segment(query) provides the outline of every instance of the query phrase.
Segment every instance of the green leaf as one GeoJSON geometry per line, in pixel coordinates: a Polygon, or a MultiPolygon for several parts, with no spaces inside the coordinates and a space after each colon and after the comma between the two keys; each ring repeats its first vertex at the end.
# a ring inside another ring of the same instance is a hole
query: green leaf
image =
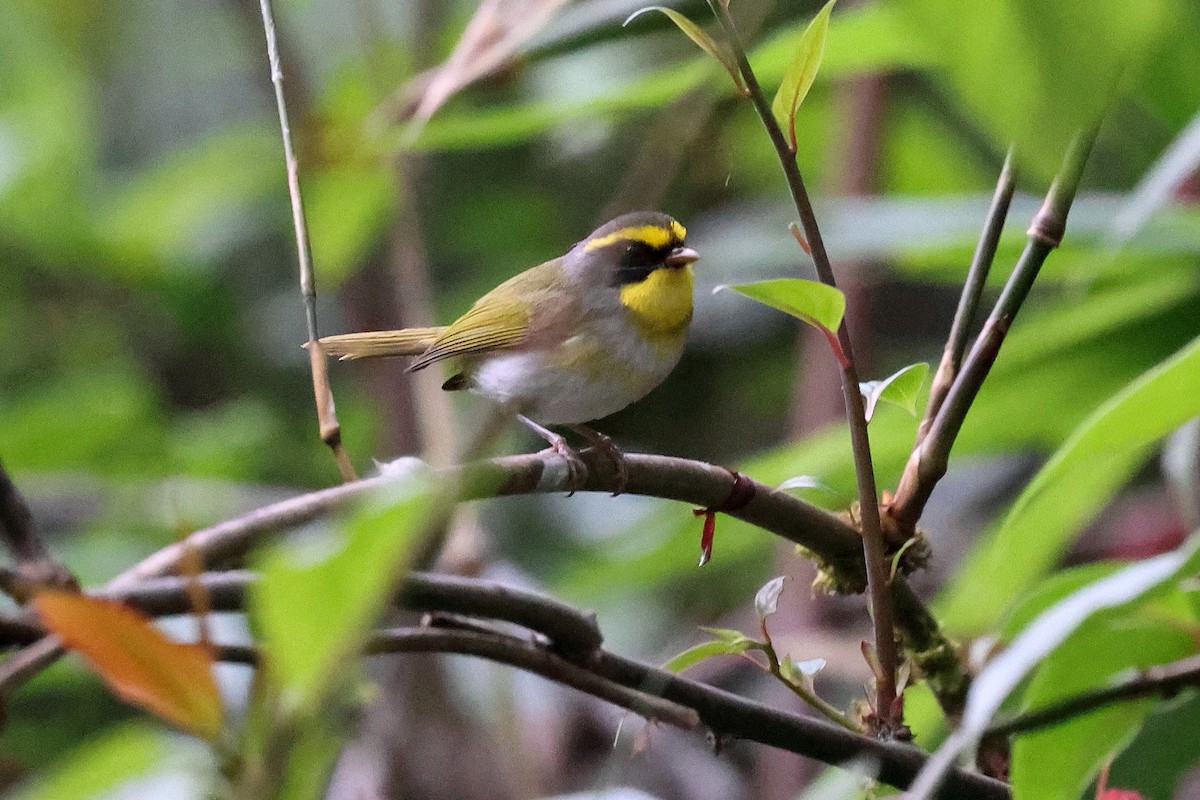
{"type": "Polygon", "coordinates": [[[1107,612],[1127,608],[1144,599],[1176,586],[1180,580],[1200,570],[1200,535],[1198,531],[1176,550],[1132,565],[1088,585],[1060,601],[1036,618],[1001,654],[990,661],[972,683],[959,727],[930,758],[910,789],[912,800],[928,800],[959,754],[976,745],[999,708],[1014,690],[1072,635],[1090,621],[1107,612]]]}
{"type": "Polygon", "coordinates": [[[104,732],[100,737],[79,746],[49,773],[37,779],[30,785],[12,795],[12,800],[88,800],[111,795],[114,789],[126,782],[151,772],[169,756],[171,739],[162,730],[144,726],[125,725],[104,732]]]}
{"type": "Polygon", "coordinates": [[[306,548],[293,541],[278,546],[263,560],[261,579],[251,597],[252,612],[262,631],[270,675],[285,693],[285,697],[294,707],[313,709],[334,686],[335,678],[345,677],[347,660],[353,659],[400,577],[399,570],[428,512],[430,495],[420,480],[397,488],[390,497],[380,497],[342,525],[344,537],[331,550],[328,541],[306,548]]]}
{"type": "Polygon", "coordinates": [[[793,278],[781,278],[750,283],[718,286],[713,291],[730,290],[787,313],[815,327],[834,333],[838,330],[845,312],[845,297],[840,290],[820,282],[793,278]]]}
{"type": "Polygon", "coordinates": [[[692,647],[676,655],[664,665],[665,669],[672,672],[678,672],[707,658],[719,655],[734,655],[744,652],[755,643],[748,638],[743,636],[740,641],[731,641],[717,640],[703,643],[692,647]]]}
{"type": "Polygon", "coordinates": [[[719,640],[725,643],[739,645],[745,643],[750,646],[758,643],[740,631],[729,629],[706,627],[701,626],[702,630],[714,636],[719,640]]]}
{"type": "Polygon", "coordinates": [[[922,362],[908,366],[880,381],[871,381],[860,383],[860,391],[865,401],[865,414],[867,422],[871,420],[877,403],[881,400],[897,406],[915,416],[918,399],[929,369],[927,364],[922,362]]]}
{"type": "Polygon", "coordinates": [[[778,599],[784,588],[786,576],[779,576],[765,583],[757,593],[754,601],[755,609],[759,619],[765,621],[767,617],[776,613],[778,599]]]}
{"type": "Polygon", "coordinates": [[[1200,412],[1200,339],[1195,340],[1174,356],[1149,371],[1104,404],[1085,420],[1020,495],[998,529],[979,543],[939,602],[944,624],[958,632],[978,632],[988,629],[1019,596],[1050,569],[1078,533],[1102,510],[1117,488],[1127,482],[1148,456],[1152,444],[1200,412]]]}
{"type": "MultiPolygon", "coordinates": [[[[1161,698],[1113,704],[1048,728],[1018,735],[1012,747],[1012,783],[1014,800],[1077,800],[1111,754],[1128,744],[1161,698]]],[[[1168,622],[1118,615],[1083,627],[1040,665],[1021,701],[1023,710],[1038,709],[1067,698],[1102,687],[1123,672],[1166,663],[1189,655],[1196,646],[1187,632],[1168,622]]]]}
{"type": "Polygon", "coordinates": [[[729,74],[739,89],[743,85],[738,71],[731,56],[705,31],[680,12],[661,6],[651,6],[639,10],[630,15],[623,23],[623,27],[628,25],[633,19],[647,12],[658,11],[666,16],[690,39],[705,52],[717,60],[729,74]]]}
{"type": "Polygon", "coordinates": [[[810,23],[802,37],[798,47],[772,103],[772,110],[782,129],[787,133],[790,146],[794,153],[797,146],[795,128],[795,118],[798,108],[805,98],[814,81],[823,57],[831,12],[836,0],[829,0],[810,23]]]}

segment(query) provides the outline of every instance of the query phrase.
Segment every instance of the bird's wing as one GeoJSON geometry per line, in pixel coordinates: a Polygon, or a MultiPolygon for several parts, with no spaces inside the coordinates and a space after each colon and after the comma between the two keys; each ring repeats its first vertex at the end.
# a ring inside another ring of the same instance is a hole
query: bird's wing
{"type": "Polygon", "coordinates": [[[432,327],[428,328],[411,328],[399,330],[375,331],[335,335],[323,337],[319,340],[327,355],[336,356],[341,360],[352,360],[362,358],[385,356],[418,355],[425,352],[433,342],[446,331],[446,327],[432,327]]]}
{"type": "Polygon", "coordinates": [[[559,258],[521,273],[506,281],[478,300],[469,311],[451,324],[408,369],[414,371],[443,360],[460,356],[481,354],[516,348],[535,338],[541,339],[567,303],[565,282],[559,258]]]}

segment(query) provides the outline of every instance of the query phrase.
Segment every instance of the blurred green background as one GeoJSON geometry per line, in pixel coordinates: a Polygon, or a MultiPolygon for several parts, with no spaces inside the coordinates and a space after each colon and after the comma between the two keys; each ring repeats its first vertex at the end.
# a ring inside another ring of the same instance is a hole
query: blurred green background
{"type": "MultiPolygon", "coordinates": [[[[335,465],[316,435],[283,161],[257,2],[246,0],[7,0],[0,8],[0,459],[32,502],[42,531],[86,584],[100,581],[184,532],[296,492],[337,482],[335,465]]],[[[699,253],[696,321],[685,360],[661,389],[599,426],[626,448],[739,464],[765,482],[810,473],[829,486],[805,498],[838,509],[854,496],[835,371],[821,342],[798,332],[788,319],[712,287],[769,276],[811,275],[811,265],[786,231],[792,212],[775,156],[754,115],[723,74],[659,14],[620,24],[642,4],[623,0],[485,2],[497,15],[474,50],[458,44],[479,4],[430,0],[282,0],[277,4],[284,70],[315,260],[322,333],[449,320],[504,277],[560,253],[608,217],[633,208],[659,208],[683,220],[699,253]],[[414,118],[441,88],[450,95],[426,122],[414,118]]],[[[1036,458],[1051,452],[1104,399],[1200,334],[1200,209],[1197,205],[1200,9],[1193,0],[872,0],[837,7],[822,71],[798,118],[799,158],[845,291],[863,378],[881,378],[911,361],[936,362],[986,203],[1009,141],[1016,141],[1019,192],[991,282],[1003,281],[1070,135],[1103,111],[1105,120],[1061,251],[1052,256],[954,451],[970,466],[931,505],[936,585],[1036,458]]],[[[857,648],[860,605],[807,600],[805,568],[763,536],[723,518],[713,565],[694,570],[699,526],[688,510],[637,498],[512,499],[484,506],[473,558],[597,608],[613,646],[658,660],[696,640],[694,628],[746,609],[755,588],[777,571],[797,574],[795,632],[831,628],[857,648]]],[[[466,438],[480,401],[456,398],[453,430],[435,412],[437,375],[411,382],[398,362],[330,366],[347,448],[359,467],[466,438]]],[[[64,665],[40,679],[10,707],[3,748],[25,768],[53,764],[67,746],[123,716],[93,680],[64,665]]],[[[772,92],[816,3],[733,2],[763,84],[772,92]]],[[[893,486],[911,444],[914,421],[887,409],[871,425],[881,487],[893,486]]],[[[1177,539],[1186,517],[1129,524],[1177,539]]],[[[1137,492],[1162,491],[1154,463],[1138,472],[1137,492]]],[[[1078,557],[1117,552],[1113,532],[1078,557]]],[[[756,796],[785,797],[791,784],[765,782],[756,796]]],[[[846,692],[863,679],[862,665],[844,664],[846,692]]],[[[671,5],[708,25],[701,2],[671,5]]],[[[540,446],[514,430],[506,450],[540,446]]]]}

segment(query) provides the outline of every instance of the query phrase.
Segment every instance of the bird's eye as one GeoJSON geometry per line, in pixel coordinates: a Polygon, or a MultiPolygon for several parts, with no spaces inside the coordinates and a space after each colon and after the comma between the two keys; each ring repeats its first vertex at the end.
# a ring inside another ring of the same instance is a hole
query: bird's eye
{"type": "Polygon", "coordinates": [[[629,241],[621,252],[618,261],[616,276],[616,285],[622,285],[639,282],[646,279],[654,269],[662,266],[669,250],[658,247],[654,247],[645,242],[639,241],[629,241]]]}

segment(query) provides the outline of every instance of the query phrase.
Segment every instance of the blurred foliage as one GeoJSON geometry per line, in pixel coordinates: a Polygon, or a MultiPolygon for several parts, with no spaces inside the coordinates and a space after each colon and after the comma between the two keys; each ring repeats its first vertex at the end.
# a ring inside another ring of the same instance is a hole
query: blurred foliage
{"type": "MultiPolygon", "coordinates": [[[[102,580],[184,532],[298,490],[332,484],[338,473],[316,435],[287,197],[257,5],[251,2],[8,0],[0,5],[0,333],[0,457],[32,501],[51,544],[87,583],[102,580]]],[[[967,509],[972,524],[933,531],[939,579],[980,527],[1002,525],[1009,588],[963,571],[939,606],[962,635],[995,631],[1019,594],[1060,596],[1059,552],[1103,550],[1103,512],[1126,487],[1161,488],[1153,457],[1168,426],[1200,413],[1199,395],[1164,385],[1123,425],[1111,414],[1173,354],[1193,358],[1200,329],[1200,205],[1186,183],[1115,249],[1112,227],[1158,159],[1200,112],[1200,7],[1190,0],[872,0],[833,11],[822,69],[797,119],[798,152],[836,268],[849,268],[872,288],[862,379],[881,379],[914,360],[935,363],[1003,151],[1015,139],[1020,189],[990,284],[1002,283],[1070,133],[1102,111],[1105,121],[1061,250],[1052,256],[965,425],[951,465],[1025,453],[1060,464],[1108,418],[1103,448],[1121,468],[1071,483],[1071,515],[1053,498],[1055,551],[1028,567],[1019,560],[1050,519],[995,514],[1011,500],[1011,476],[993,467],[983,485],[956,498],[940,491],[934,502],[967,509]],[[854,124],[841,95],[856,77],[886,76],[869,196],[836,197],[854,124]]],[[[804,490],[809,501],[840,510],[855,497],[847,434],[837,424],[799,441],[789,431],[795,385],[813,365],[798,364],[794,325],[713,286],[812,273],[786,227],[792,213],[767,138],[723,71],[659,14],[619,27],[640,2],[585,0],[566,5],[509,65],[462,91],[419,130],[396,120],[409,81],[450,54],[476,3],[291,1],[278,3],[286,73],[316,264],[322,331],[400,323],[395,298],[410,296],[395,264],[397,250],[412,246],[428,263],[437,319],[447,320],[504,277],[561,252],[602,220],[611,198],[659,207],[683,219],[699,252],[697,311],[689,353],[669,381],[644,401],[600,424],[625,447],[730,462],[768,484],[807,474],[831,488],[804,490]]],[[[694,626],[747,612],[754,590],[790,556],[753,528],[721,516],[712,564],[695,570],[700,522],[674,503],[582,497],[505,499],[483,507],[492,554],[571,601],[594,605],[614,647],[655,659],[694,639],[694,626]]],[[[103,752],[127,753],[144,733],[118,728],[88,756],[66,751],[120,721],[98,683],[61,668],[41,677],[11,704],[2,747],[34,771],[57,765],[67,779],[103,752]],[[68,695],[75,711],[30,708],[68,695]]],[[[414,418],[390,397],[409,390],[396,369],[334,365],[334,386],[347,446],[361,468],[416,439],[414,418]]],[[[1194,736],[1151,747],[1180,714],[1147,700],[1126,732],[1135,744],[1113,773],[1150,796],[1200,755],[1194,736]]],[[[749,55],[769,93],[779,84],[819,3],[737,2],[734,17],[765,18],[749,55]]],[[[1028,684],[1025,700],[1049,697],[1129,665],[1099,640],[1072,644],[1028,684]]],[[[881,405],[870,429],[881,489],[895,484],[915,434],[912,417],[881,405]]],[[[1149,654],[1183,642],[1156,619],[1139,624],[1149,654]]],[[[916,729],[935,735],[937,712],[917,695],[909,702],[916,729]]],[[[704,4],[689,0],[671,6],[713,32],[704,4]]],[[[1084,736],[1079,764],[1095,764],[1101,742],[1084,736]]]]}

